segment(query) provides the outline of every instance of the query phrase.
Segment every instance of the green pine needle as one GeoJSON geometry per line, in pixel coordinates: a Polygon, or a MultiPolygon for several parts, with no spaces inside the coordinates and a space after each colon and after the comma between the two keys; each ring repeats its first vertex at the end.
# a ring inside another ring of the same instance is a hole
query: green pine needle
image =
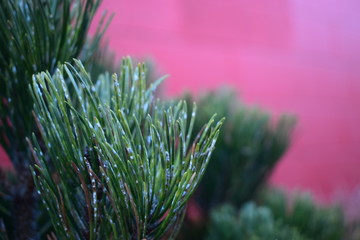
{"type": "Polygon", "coordinates": [[[27,87],[31,80],[32,74],[42,71],[54,72],[58,64],[76,58],[89,59],[97,49],[101,38],[109,22],[104,15],[96,33],[91,40],[87,40],[88,29],[101,0],[0,0],[0,109],[0,143],[7,152],[15,165],[24,163],[23,159],[18,160],[17,151],[25,152],[28,146],[24,140],[35,128],[31,111],[33,103],[27,87]]]}
{"type": "Polygon", "coordinates": [[[134,68],[130,59],[126,58],[122,63],[120,75],[102,75],[94,85],[89,74],[84,68],[80,61],[75,60],[75,65],[67,64],[60,66],[53,75],[43,72],[33,77],[31,91],[35,104],[34,109],[46,149],[41,148],[35,136],[33,138],[33,153],[37,163],[33,169],[33,175],[40,196],[49,213],[57,238],[64,239],[159,239],[164,236],[174,237],[184,214],[186,202],[194,191],[203,175],[218,136],[222,120],[216,123],[212,117],[192,145],[189,144],[196,108],[188,117],[186,103],[182,101],[170,105],[154,99],[154,91],[161,80],[146,88],[146,69],[142,63],[134,68]],[[45,151],[49,158],[45,158],[45,151]]]}

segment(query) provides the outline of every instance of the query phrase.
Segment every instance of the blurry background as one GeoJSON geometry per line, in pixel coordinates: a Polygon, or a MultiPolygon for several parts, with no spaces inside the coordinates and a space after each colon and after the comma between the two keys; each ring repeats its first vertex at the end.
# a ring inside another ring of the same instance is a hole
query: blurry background
{"type": "MultiPolygon", "coordinates": [[[[151,59],[156,66],[157,74],[171,74],[166,81],[164,92],[166,96],[177,96],[186,91],[197,93],[219,88],[224,85],[234,88],[246,103],[258,105],[272,112],[275,116],[281,112],[291,113],[299,117],[291,147],[276,169],[271,179],[272,183],[283,188],[309,190],[320,200],[326,201],[354,191],[360,182],[360,106],[360,29],[358,25],[360,21],[360,2],[356,0],[320,0],[316,1],[292,0],[255,1],[235,0],[214,1],[206,0],[151,0],[104,0],[99,13],[106,9],[116,14],[106,34],[109,47],[118,57],[130,55],[143,59],[151,59]]],[[[5,156],[0,148],[0,156],[3,160],[5,156]]]]}
{"type": "Polygon", "coordinates": [[[104,0],[99,13],[106,9],[116,14],[105,36],[109,41],[109,47],[118,56],[131,55],[143,59],[152,59],[159,74],[171,74],[165,82],[164,94],[168,96],[177,96],[186,91],[199,93],[226,85],[236,89],[240,98],[248,104],[255,104],[270,111],[275,115],[284,112],[295,114],[298,119],[292,145],[276,169],[271,179],[272,183],[283,188],[309,190],[320,200],[326,201],[354,191],[360,182],[360,76],[360,30],[358,24],[360,20],[360,2],[356,0],[320,0],[316,1],[292,0],[255,1],[235,0],[214,1],[206,0],[155,0],[151,1],[137,0],[104,0]]]}

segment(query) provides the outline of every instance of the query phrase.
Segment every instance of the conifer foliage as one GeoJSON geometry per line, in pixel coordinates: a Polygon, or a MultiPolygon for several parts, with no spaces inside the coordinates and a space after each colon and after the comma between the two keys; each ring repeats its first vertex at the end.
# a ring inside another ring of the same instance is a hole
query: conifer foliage
{"type": "Polygon", "coordinates": [[[129,58],[123,60],[119,75],[103,75],[93,84],[89,74],[84,68],[80,61],[75,61],[75,65],[66,64],[57,69],[54,75],[44,72],[34,76],[31,90],[35,103],[35,115],[49,156],[48,160],[34,134],[32,141],[32,150],[37,163],[33,169],[33,174],[38,192],[50,215],[55,235],[61,239],[158,239],[164,236],[170,238],[175,236],[184,215],[186,202],[199,183],[214,147],[222,120],[215,124],[213,118],[207,123],[194,142],[190,146],[190,138],[195,115],[195,105],[191,116],[187,116],[187,107],[185,101],[169,104],[154,99],[154,92],[161,79],[147,88],[145,79],[146,71],[145,66],[141,64],[134,68],[129,58]]]}
{"type": "Polygon", "coordinates": [[[259,190],[263,187],[274,168],[290,145],[292,133],[295,123],[295,118],[287,115],[282,115],[277,121],[267,112],[256,107],[250,107],[245,105],[238,100],[234,92],[225,90],[209,93],[198,100],[199,111],[194,125],[195,133],[215,112],[220,116],[226,118],[213,155],[203,179],[190,204],[198,211],[198,217],[192,217],[191,212],[187,215],[183,229],[180,234],[183,239],[205,239],[207,228],[211,228],[208,224],[209,220],[214,209],[224,204],[231,204],[237,208],[241,208],[247,201],[254,200],[259,190]]]}
{"type": "Polygon", "coordinates": [[[54,72],[57,64],[79,57],[81,53],[85,59],[90,56],[96,50],[104,29],[104,25],[100,25],[93,39],[86,44],[87,34],[91,21],[100,3],[98,0],[0,0],[0,77],[1,85],[0,92],[2,99],[0,106],[1,122],[0,129],[1,133],[6,135],[6,138],[0,138],[1,143],[10,156],[14,165],[23,164],[23,159],[16,159],[15,155],[27,148],[24,138],[33,130],[33,118],[31,114],[32,102],[27,87],[31,80],[31,75],[40,71],[54,72]]]}
{"type": "Polygon", "coordinates": [[[190,140],[196,111],[195,105],[190,116],[185,102],[165,103],[155,99],[154,92],[161,80],[147,87],[145,66],[141,64],[134,67],[129,57],[123,60],[119,75],[99,74],[99,70],[116,64],[101,61],[94,56],[103,56],[98,45],[108,22],[103,17],[97,31],[90,40],[87,36],[89,26],[101,0],[0,0],[0,143],[9,156],[14,167],[13,173],[0,173],[0,237],[6,239],[152,239],[175,237],[184,216],[187,201],[201,179],[214,147],[222,120],[216,123],[212,117],[191,144],[190,140]]]}
{"type": "Polygon", "coordinates": [[[0,145],[7,153],[13,165],[13,171],[9,173],[0,173],[0,235],[9,237],[11,239],[36,239],[42,237],[47,231],[49,226],[41,207],[37,204],[38,200],[35,191],[29,166],[32,162],[28,145],[25,140],[33,131],[37,132],[32,114],[33,101],[28,89],[32,74],[42,71],[54,72],[58,64],[76,58],[82,58],[86,63],[97,49],[107,23],[105,15],[97,31],[91,39],[86,36],[92,19],[99,5],[102,0],[0,0],[0,145]]]}

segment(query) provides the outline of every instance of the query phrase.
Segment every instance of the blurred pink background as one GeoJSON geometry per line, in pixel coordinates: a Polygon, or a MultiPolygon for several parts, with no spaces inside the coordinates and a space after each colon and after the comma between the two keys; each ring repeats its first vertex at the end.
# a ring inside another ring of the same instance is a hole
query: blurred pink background
{"type": "Polygon", "coordinates": [[[171,74],[166,81],[165,92],[168,96],[178,95],[187,90],[195,93],[199,93],[225,85],[235,88],[246,103],[259,105],[274,113],[289,112],[298,116],[298,124],[292,147],[276,170],[271,180],[274,184],[289,189],[300,189],[312,191],[319,199],[327,200],[339,194],[353,191],[360,183],[360,30],[360,0],[261,0],[257,1],[231,0],[216,1],[212,0],[104,0],[100,10],[106,9],[116,14],[106,34],[110,48],[119,56],[129,55],[141,58],[151,58],[161,74],[171,74]]]}
{"type": "Polygon", "coordinates": [[[277,115],[282,112],[294,113],[299,119],[292,146],[277,168],[271,180],[276,185],[288,189],[299,189],[312,191],[319,199],[328,200],[337,195],[353,191],[360,184],[360,70],[360,0],[261,0],[257,1],[233,0],[214,1],[210,0],[104,0],[100,12],[106,9],[116,14],[106,34],[110,48],[119,56],[129,55],[144,59],[148,58],[152,59],[159,73],[171,75],[166,81],[165,92],[167,96],[181,95],[185,90],[199,93],[226,85],[236,89],[240,96],[246,103],[259,105],[277,115]]]}

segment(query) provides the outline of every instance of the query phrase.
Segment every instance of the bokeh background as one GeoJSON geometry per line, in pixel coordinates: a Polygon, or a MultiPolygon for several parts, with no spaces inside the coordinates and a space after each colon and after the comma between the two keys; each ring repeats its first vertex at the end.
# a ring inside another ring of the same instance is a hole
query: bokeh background
{"type": "MultiPolygon", "coordinates": [[[[261,0],[257,1],[241,0],[151,0],[104,0],[100,8],[100,12],[106,9],[115,15],[106,35],[109,47],[118,57],[129,55],[142,59],[150,59],[155,64],[158,74],[169,74],[164,90],[165,96],[177,96],[188,90],[197,94],[224,86],[228,86],[236,90],[240,98],[248,104],[258,105],[276,115],[284,111],[297,116],[298,122],[291,148],[277,167],[271,179],[272,184],[291,190],[298,189],[311,191],[318,199],[325,201],[354,192],[360,183],[360,30],[360,0],[261,0]]],[[[0,158],[5,158],[0,148],[0,158]]],[[[99,21],[100,15],[96,19],[95,23],[99,21]]]]}

